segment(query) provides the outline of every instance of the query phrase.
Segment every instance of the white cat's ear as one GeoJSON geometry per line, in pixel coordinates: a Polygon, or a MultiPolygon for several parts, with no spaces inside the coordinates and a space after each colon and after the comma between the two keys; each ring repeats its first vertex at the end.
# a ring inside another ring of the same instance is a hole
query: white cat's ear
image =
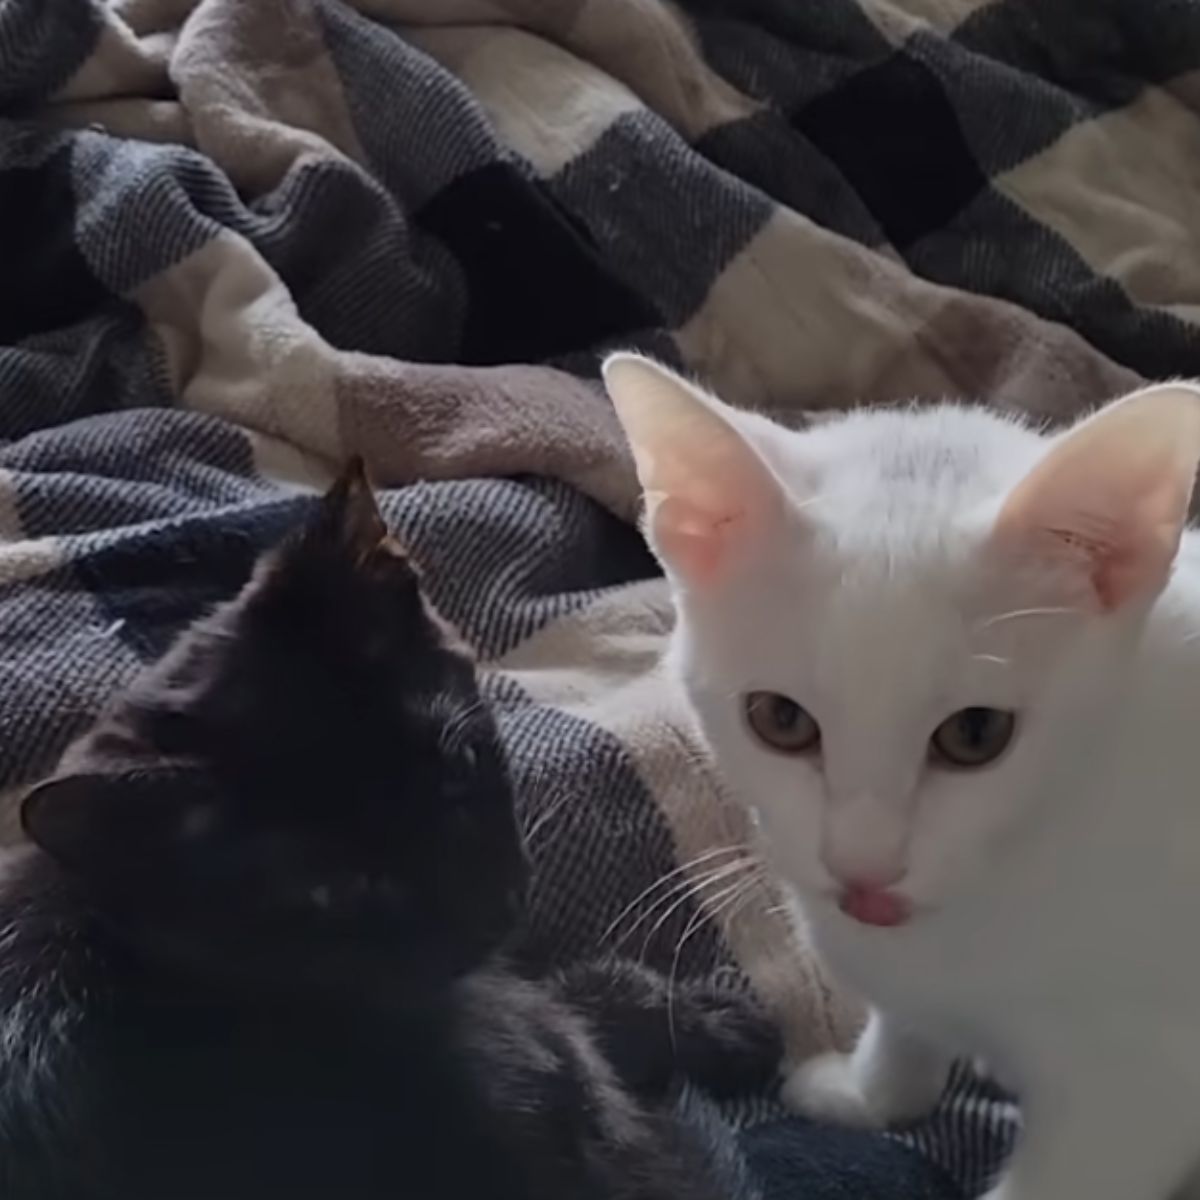
{"type": "Polygon", "coordinates": [[[615,354],[603,363],[603,379],[631,446],[646,505],[646,532],[649,542],[667,569],[690,583],[700,585],[720,580],[745,551],[753,548],[771,529],[783,511],[783,492],[771,471],[725,415],[724,406],[663,366],[634,354],[615,354]]]}
{"type": "Polygon", "coordinates": [[[1164,586],[1179,545],[1200,460],[1200,386],[1169,383],[1139,391],[1113,403],[1062,436],[1006,500],[996,524],[995,537],[1022,554],[1040,555],[1084,573],[1101,610],[1109,611],[1134,598],[1152,596],[1164,586]]]}

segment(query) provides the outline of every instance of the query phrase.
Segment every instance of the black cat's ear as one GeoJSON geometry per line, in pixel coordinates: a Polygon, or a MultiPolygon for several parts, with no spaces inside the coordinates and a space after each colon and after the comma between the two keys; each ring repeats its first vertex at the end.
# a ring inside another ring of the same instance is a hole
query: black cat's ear
{"type": "Polygon", "coordinates": [[[208,828],[214,811],[208,789],[194,772],[163,769],[122,773],[74,774],[51,778],[28,793],[21,806],[21,823],[28,838],[70,871],[89,876],[138,875],[163,863],[172,848],[208,828]]]}
{"type": "Polygon", "coordinates": [[[362,457],[355,455],[349,462],[323,499],[309,535],[327,547],[333,547],[345,554],[352,565],[370,576],[415,588],[419,581],[419,573],[404,547],[389,531],[379,509],[362,457]]]}
{"type": "Polygon", "coordinates": [[[363,459],[357,455],[350,459],[342,473],[322,499],[313,528],[314,535],[347,551],[357,563],[379,549],[389,538],[388,529],[379,510],[363,459]]]}

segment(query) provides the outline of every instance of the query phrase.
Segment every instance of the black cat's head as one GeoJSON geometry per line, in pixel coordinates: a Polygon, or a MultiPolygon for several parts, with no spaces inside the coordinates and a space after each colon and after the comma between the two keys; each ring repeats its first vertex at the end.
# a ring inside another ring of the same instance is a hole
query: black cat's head
{"type": "Polygon", "coordinates": [[[201,971],[285,986],[308,982],[352,989],[375,982],[421,988],[444,982],[481,961],[509,934],[519,917],[527,873],[505,759],[471,662],[452,647],[422,598],[416,572],[388,532],[359,465],[336,484],[301,531],[262,560],[240,596],[186,632],[171,652],[118,699],[93,730],[67,752],[57,774],[26,797],[22,816],[29,837],[80,883],[93,905],[121,934],[201,971]]]}

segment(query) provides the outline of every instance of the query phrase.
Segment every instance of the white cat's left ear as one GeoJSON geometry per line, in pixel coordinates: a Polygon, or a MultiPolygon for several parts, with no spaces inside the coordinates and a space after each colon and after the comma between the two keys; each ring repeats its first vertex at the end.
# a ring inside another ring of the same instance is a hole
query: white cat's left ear
{"type": "Polygon", "coordinates": [[[1058,566],[1082,572],[1101,611],[1112,611],[1133,598],[1154,596],[1165,584],[1180,543],[1200,458],[1200,386],[1180,383],[1150,387],[1114,402],[1061,437],[1007,499],[996,523],[994,538],[1023,555],[1041,556],[1058,566]]]}
{"type": "Polygon", "coordinates": [[[743,554],[763,544],[763,539],[784,511],[783,490],[763,460],[725,414],[725,406],[659,364],[631,353],[610,356],[603,365],[604,382],[629,441],[646,502],[646,534],[651,546],[670,573],[700,587],[722,579],[743,554]]]}

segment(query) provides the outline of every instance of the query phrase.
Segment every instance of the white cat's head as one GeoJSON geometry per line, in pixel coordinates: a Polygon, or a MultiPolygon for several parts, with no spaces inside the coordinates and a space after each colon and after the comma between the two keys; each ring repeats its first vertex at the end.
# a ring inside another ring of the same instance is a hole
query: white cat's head
{"type": "Polygon", "coordinates": [[[728,407],[648,360],[620,354],[605,363],[605,379],[633,449],[646,501],[645,531],[672,584],[679,618],[671,657],[727,777],[758,813],[772,864],[811,904],[827,902],[870,924],[900,924],[948,904],[993,864],[1079,762],[1097,714],[1115,694],[1145,613],[1167,581],[1180,539],[1200,452],[1200,388],[1175,384],[1146,389],[1053,438],[980,409],[875,410],[795,433],[728,407]]]}

